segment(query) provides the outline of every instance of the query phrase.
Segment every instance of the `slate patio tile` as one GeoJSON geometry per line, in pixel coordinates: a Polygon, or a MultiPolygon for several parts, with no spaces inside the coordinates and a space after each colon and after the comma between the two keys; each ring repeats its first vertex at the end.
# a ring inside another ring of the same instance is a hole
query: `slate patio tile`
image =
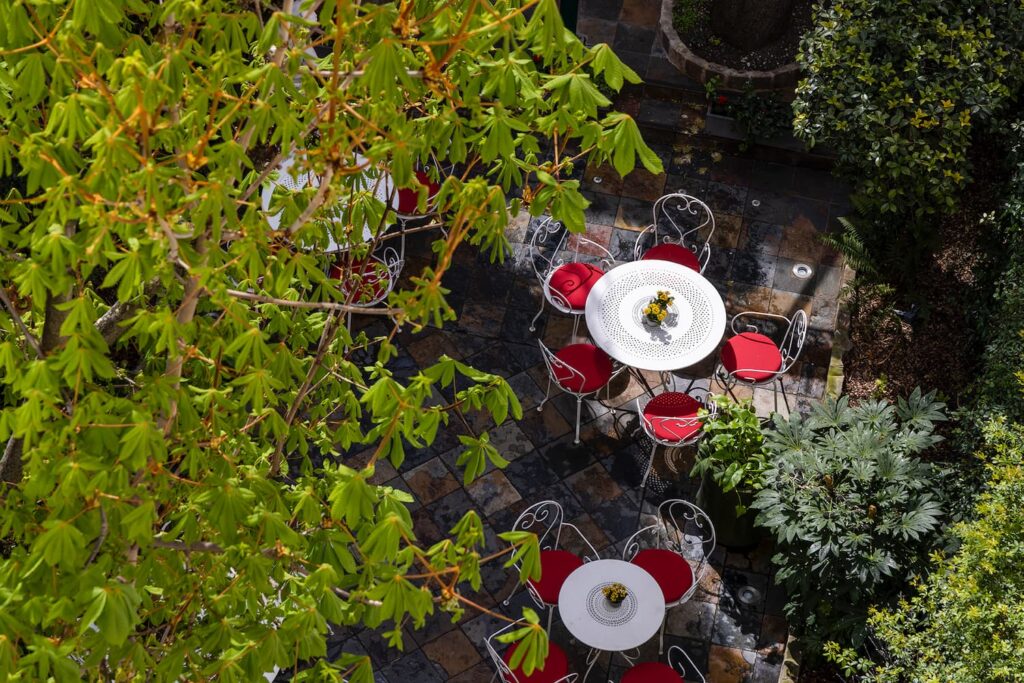
{"type": "Polygon", "coordinates": [[[602,192],[584,191],[580,193],[591,203],[588,207],[583,210],[588,229],[588,233],[597,226],[614,226],[614,222],[617,215],[620,198],[618,195],[609,195],[602,192]]]}
{"type": "MultiPolygon", "coordinates": [[[[768,311],[773,291],[768,287],[752,285],[736,282],[730,288],[725,300],[727,311],[734,313],[745,311],[768,311]]],[[[731,330],[727,330],[726,335],[731,334],[731,330]]]]}
{"type": "MultiPolygon", "coordinates": [[[[474,617],[461,624],[460,628],[467,638],[477,649],[485,661],[490,661],[485,644],[486,638],[495,633],[508,624],[508,622],[486,613],[480,613],[479,616],[474,617]]],[[[520,588],[518,593],[526,593],[526,588],[520,588]]],[[[496,644],[497,648],[501,648],[501,644],[496,644]]],[[[502,651],[498,649],[499,657],[502,651]]]]}
{"type": "Polygon", "coordinates": [[[441,533],[447,534],[468,511],[473,508],[473,503],[463,488],[458,489],[429,505],[425,506],[441,533]]]}
{"type": "Polygon", "coordinates": [[[737,247],[746,251],[760,253],[777,257],[785,228],[781,225],[752,220],[754,221],[744,221],[744,226],[737,247]]]}
{"type": "Polygon", "coordinates": [[[594,462],[594,456],[588,445],[582,442],[578,444],[573,443],[574,435],[570,433],[564,437],[557,440],[540,449],[544,461],[549,469],[561,479],[567,478],[571,475],[584,469],[594,462]]]}
{"type": "Polygon", "coordinates": [[[619,22],[644,26],[654,28],[657,24],[660,16],[661,6],[657,3],[653,3],[648,0],[623,0],[621,12],[619,16],[619,22]]]}
{"type": "Polygon", "coordinates": [[[441,540],[444,536],[444,534],[432,517],[431,512],[426,509],[421,507],[410,514],[413,522],[413,531],[418,541],[423,545],[428,546],[441,540]]]}
{"type": "Polygon", "coordinates": [[[496,670],[488,659],[487,661],[482,661],[469,669],[450,679],[448,683],[491,683],[494,678],[496,670]]]}
{"type": "Polygon", "coordinates": [[[621,13],[623,0],[582,0],[580,10],[580,16],[592,17],[604,19],[612,21],[617,21],[621,13]]]}
{"type": "Polygon", "coordinates": [[[611,542],[616,543],[630,537],[637,529],[637,508],[628,496],[620,496],[614,499],[598,501],[581,501],[587,511],[601,527],[611,542]]]}
{"type": "MultiPolygon", "coordinates": [[[[674,127],[678,125],[682,111],[682,104],[668,101],[651,99],[645,99],[641,101],[637,122],[642,125],[649,125],[659,127],[674,127]]],[[[628,196],[638,196],[627,190],[630,178],[627,176],[623,191],[628,196]]],[[[637,198],[649,198],[645,195],[637,198]]]]}
{"type": "Polygon", "coordinates": [[[623,180],[611,165],[607,162],[600,164],[589,164],[585,170],[584,179],[581,185],[583,190],[617,196],[621,195],[623,180]]]}
{"type": "Polygon", "coordinates": [[[744,231],[742,217],[732,214],[722,213],[715,216],[715,227],[714,231],[710,237],[709,241],[713,249],[720,248],[738,248],[741,236],[744,231]]]}
{"type": "Polygon", "coordinates": [[[767,256],[755,253],[743,251],[737,251],[733,256],[728,275],[728,279],[738,283],[763,287],[773,287],[773,279],[776,275],[777,270],[775,257],[767,256]]]}
{"type": "Polygon", "coordinates": [[[600,463],[595,463],[567,477],[566,482],[580,501],[594,500],[601,501],[610,500],[623,495],[623,490],[609,474],[600,463]]]}
{"type": "MultiPolygon", "coordinates": [[[[385,669],[392,663],[403,657],[404,653],[396,648],[390,647],[386,639],[380,630],[364,629],[355,636],[366,653],[370,656],[373,666],[386,674],[385,669]]],[[[416,642],[409,629],[405,628],[403,632],[403,644],[407,647],[416,648],[416,642]]],[[[389,621],[389,628],[394,627],[389,621]]]]}
{"type": "MultiPolygon", "coordinates": [[[[568,518],[568,520],[580,530],[582,536],[600,553],[608,547],[610,543],[608,538],[594,519],[588,513],[583,513],[576,517],[568,518]]],[[[607,559],[608,555],[601,555],[607,559]]]]}
{"type": "Polygon", "coordinates": [[[702,641],[709,641],[712,634],[717,606],[712,603],[691,599],[666,611],[666,633],[702,641]]]}
{"type": "Polygon", "coordinates": [[[476,508],[485,514],[489,515],[521,499],[519,492],[499,469],[479,477],[466,488],[467,492],[476,504],[476,508]]]}
{"type": "Polygon", "coordinates": [[[708,182],[705,202],[716,216],[721,213],[729,213],[737,215],[743,215],[748,195],[748,187],[735,185],[714,181],[708,182]]]}
{"type": "Polygon", "coordinates": [[[772,658],[764,658],[759,655],[756,659],[752,673],[748,676],[747,683],[776,683],[779,679],[784,661],[782,656],[776,656],[772,658]]]}
{"type": "Polygon", "coordinates": [[[569,433],[573,428],[561,415],[555,407],[545,404],[540,412],[535,409],[525,412],[519,423],[520,428],[535,446],[541,447],[569,433]]]}
{"type": "Polygon", "coordinates": [[[627,230],[640,231],[652,223],[652,202],[623,197],[620,202],[617,216],[615,222],[615,227],[627,230]]]}
{"type": "Polygon", "coordinates": [[[480,654],[462,631],[455,629],[423,645],[423,651],[431,661],[442,666],[449,677],[459,674],[482,661],[480,654]]]}
{"type": "MultiPolygon", "coordinates": [[[[645,80],[650,83],[658,83],[680,88],[692,88],[699,87],[698,83],[685,75],[665,57],[655,54],[649,60],[645,80]]],[[[660,41],[655,40],[655,48],[660,47],[660,41]]]]}
{"type": "Polygon", "coordinates": [[[446,672],[440,665],[429,660],[422,650],[417,649],[409,654],[393,662],[381,671],[389,681],[416,681],[416,683],[445,683],[448,679],[446,672]]]}
{"type": "Polygon", "coordinates": [[[749,178],[749,186],[753,189],[765,189],[777,192],[786,192],[794,186],[794,167],[789,165],[770,162],[754,161],[751,167],[749,178]]]}
{"type": "MultiPolygon", "coordinates": [[[[793,167],[793,182],[791,188],[794,193],[802,196],[825,201],[830,201],[835,191],[840,184],[837,180],[829,171],[802,167],[793,167]]],[[[845,196],[849,195],[848,191],[845,196]]]]}
{"type": "Polygon", "coordinates": [[[615,259],[620,262],[628,262],[634,260],[634,250],[640,232],[630,229],[614,228],[610,243],[610,251],[615,259]]]}
{"type": "Polygon", "coordinates": [[[655,29],[623,23],[619,23],[612,47],[617,55],[622,51],[650,55],[655,39],[655,29]]]}
{"type": "Polygon", "coordinates": [[[767,614],[763,617],[761,633],[756,646],[759,654],[767,656],[774,652],[782,652],[785,648],[788,636],[788,624],[784,618],[776,615],[767,614]]]}
{"type": "Polygon", "coordinates": [[[777,267],[774,272],[773,281],[769,284],[776,292],[788,292],[802,296],[813,297],[817,287],[818,275],[816,271],[809,277],[805,278],[798,276],[793,269],[799,264],[808,262],[780,256],[777,260],[777,267]]]}
{"type": "Polygon", "coordinates": [[[722,155],[719,160],[711,164],[708,171],[709,179],[716,182],[730,184],[738,186],[746,186],[750,184],[753,162],[747,158],[730,155],[722,155]]]}
{"type": "Polygon", "coordinates": [[[746,219],[760,221],[773,224],[789,225],[795,210],[793,206],[794,198],[790,195],[764,189],[750,190],[745,199],[743,215],[746,219]]]}
{"type": "Polygon", "coordinates": [[[538,452],[534,451],[509,464],[503,471],[506,477],[516,489],[524,500],[535,500],[534,492],[553,485],[560,479],[547,465],[543,457],[538,452]]]}
{"type": "Polygon", "coordinates": [[[677,193],[687,194],[702,199],[706,192],[708,182],[706,178],[687,176],[670,173],[666,176],[666,180],[664,190],[664,194],[677,193]]]}
{"type": "Polygon", "coordinates": [[[617,23],[616,21],[586,16],[581,16],[577,24],[577,35],[586,38],[588,45],[594,45],[600,43],[605,43],[610,45],[614,40],[617,23]]]}
{"type": "Polygon", "coordinates": [[[543,390],[539,387],[528,372],[524,371],[517,374],[511,377],[507,380],[519,400],[522,409],[525,415],[527,411],[535,409],[544,396],[543,390]]]}
{"type": "Polygon", "coordinates": [[[405,480],[397,476],[383,483],[383,485],[399,490],[404,491],[412,497],[412,502],[406,504],[411,512],[420,509],[422,505],[415,493],[408,485],[405,480]]]}
{"type": "Polygon", "coordinates": [[[729,613],[748,612],[760,614],[764,611],[768,581],[768,577],[764,575],[729,567],[727,555],[727,565],[722,574],[722,589],[720,595],[719,608],[729,613]]]}
{"type": "MultiPolygon", "coordinates": [[[[459,330],[483,337],[498,337],[500,331],[505,310],[503,306],[483,302],[469,301],[464,306],[462,314],[456,322],[456,326],[459,330]]],[[[467,288],[464,283],[463,288],[467,288]]]]}
{"type": "Polygon", "coordinates": [[[710,647],[708,659],[708,680],[717,683],[745,683],[747,677],[752,671],[755,658],[754,653],[730,647],[725,647],[715,644],[710,647]]]}

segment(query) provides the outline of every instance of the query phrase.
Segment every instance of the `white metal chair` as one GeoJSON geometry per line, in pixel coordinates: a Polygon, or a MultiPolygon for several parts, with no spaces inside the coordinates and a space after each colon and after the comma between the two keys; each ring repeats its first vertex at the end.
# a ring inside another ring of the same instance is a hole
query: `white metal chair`
{"type": "MultiPolygon", "coordinates": [[[[364,257],[358,257],[351,251],[340,251],[335,261],[329,268],[329,278],[340,281],[339,287],[348,304],[362,308],[369,308],[382,303],[395,288],[404,265],[405,238],[404,231],[399,238],[399,249],[388,246],[364,257]]],[[[352,312],[348,312],[348,326],[351,327],[352,312]]]]}
{"type": "Polygon", "coordinates": [[[700,409],[706,409],[712,419],[717,413],[717,406],[712,399],[712,395],[708,392],[703,401],[687,393],[672,391],[666,391],[643,402],[637,401],[637,412],[640,425],[646,435],[652,442],[652,448],[641,481],[641,496],[638,511],[638,524],[645,499],[647,482],[652,471],[655,455],[659,445],[668,448],[676,448],[693,445],[703,437],[703,420],[699,415],[700,409]]]}
{"type": "Polygon", "coordinates": [[[552,382],[557,383],[562,391],[576,397],[577,403],[574,444],[581,442],[579,437],[583,397],[593,394],[596,395],[601,389],[609,385],[612,379],[626,368],[622,365],[616,368],[612,359],[603,351],[595,345],[584,343],[571,344],[553,353],[542,341],[538,340],[549,376],[545,397],[536,410],[541,411],[549,398],[552,382]]]}
{"type": "Polygon", "coordinates": [[[797,361],[806,338],[808,319],[805,310],[799,310],[790,318],[775,314],[756,312],[740,312],[731,321],[732,336],[723,345],[714,376],[735,400],[732,388],[738,382],[752,387],[772,383],[776,409],[778,411],[777,394],[774,383],[778,381],[787,410],[789,406],[782,378],[797,361]],[[786,329],[778,344],[766,332],[770,333],[782,324],[786,329]]]}
{"type": "Polygon", "coordinates": [[[536,276],[541,285],[543,298],[538,312],[531,322],[530,331],[536,331],[536,322],[543,312],[545,301],[560,312],[574,316],[573,340],[577,334],[580,317],[583,313],[587,297],[592,287],[604,273],[615,265],[614,259],[608,249],[581,235],[575,235],[569,250],[569,232],[563,228],[562,224],[550,217],[546,217],[536,226],[530,240],[529,256],[536,276]],[[586,250],[581,255],[581,246],[586,250]],[[594,252],[590,256],[587,251],[594,252]]]}
{"type": "Polygon", "coordinates": [[[683,683],[687,680],[698,680],[702,683],[706,683],[706,679],[697,667],[690,656],[679,645],[673,645],[668,649],[667,664],[659,662],[646,662],[635,665],[628,669],[621,679],[620,683],[683,683]],[[688,676],[689,672],[693,672],[693,676],[688,676]]]}
{"type": "MultiPolygon", "coordinates": [[[[627,540],[623,553],[623,559],[641,567],[651,574],[662,589],[667,609],[687,601],[693,594],[707,569],[710,557],[715,548],[715,531],[710,519],[701,509],[685,500],[677,499],[667,499],[659,505],[659,519],[656,523],[640,528],[627,540]]],[[[665,622],[663,622],[659,637],[659,653],[663,651],[665,622]]]]}
{"type": "MultiPolygon", "coordinates": [[[[513,525],[512,531],[529,531],[537,535],[540,551],[541,577],[536,581],[528,580],[526,584],[528,592],[539,609],[549,609],[548,628],[550,633],[552,617],[562,585],[570,574],[585,563],[600,558],[597,552],[576,525],[564,521],[564,513],[560,504],[552,499],[533,504],[522,512],[513,525]],[[582,550],[582,556],[562,547],[564,529],[568,529],[575,533],[577,543],[582,550]]],[[[518,585],[502,603],[507,606],[518,589],[518,585]]]]}
{"type": "MultiPolygon", "coordinates": [[[[419,202],[420,190],[415,187],[398,189],[394,210],[398,222],[403,228],[409,223],[416,222],[434,216],[437,208],[436,199],[445,177],[451,174],[453,166],[443,167],[433,158],[429,163],[418,165],[414,172],[418,184],[426,189],[425,204],[421,210],[419,202]]],[[[446,232],[442,226],[442,232],[446,232]]]]}
{"type": "Polygon", "coordinates": [[[504,649],[504,653],[500,657],[495,645],[505,646],[497,640],[503,634],[514,629],[521,628],[527,624],[522,620],[509,624],[485,639],[485,646],[496,670],[496,674],[503,683],[563,683],[575,683],[579,674],[569,672],[569,660],[563,649],[549,639],[548,654],[542,669],[535,669],[529,677],[518,666],[515,670],[509,665],[518,643],[514,644],[504,649]]]}
{"type": "Polygon", "coordinates": [[[634,260],[658,259],[673,262],[700,272],[704,271],[710,257],[710,240],[715,228],[714,216],[708,206],[699,199],[683,193],[673,193],[661,197],[655,203],[653,209],[653,223],[642,231],[638,237],[634,250],[634,260]]]}

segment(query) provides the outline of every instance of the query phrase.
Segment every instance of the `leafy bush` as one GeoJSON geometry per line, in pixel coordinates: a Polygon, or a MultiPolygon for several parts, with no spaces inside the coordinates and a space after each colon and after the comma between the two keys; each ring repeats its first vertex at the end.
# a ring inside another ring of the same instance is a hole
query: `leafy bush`
{"type": "Polygon", "coordinates": [[[990,458],[990,482],[977,504],[977,519],[957,525],[952,532],[962,545],[954,556],[939,559],[935,570],[918,586],[914,595],[891,610],[873,610],[870,619],[871,628],[886,646],[876,655],[880,665],[874,666],[850,650],[841,651],[835,644],[830,646],[830,657],[842,663],[849,673],[867,671],[862,680],[892,683],[899,681],[956,681],[960,683],[988,683],[1020,681],[1024,667],[1024,506],[1024,470],[1021,466],[1024,449],[1024,426],[995,419],[985,431],[985,457],[990,458]]]}
{"type": "Polygon", "coordinates": [[[703,411],[705,436],[699,444],[698,455],[690,476],[709,474],[725,493],[738,489],[755,490],[760,488],[762,472],[766,466],[763,435],[760,422],[749,399],[736,403],[723,396],[715,396],[718,413],[709,419],[707,411],[703,411]]]}
{"type": "Polygon", "coordinates": [[[884,401],[869,401],[852,408],[845,397],[815,406],[809,417],[775,418],[775,431],[767,433],[768,467],[752,507],[760,511],[757,522],[775,534],[778,552],[772,559],[778,568],[777,578],[789,592],[788,615],[804,627],[811,647],[820,636],[846,636],[860,642],[868,602],[881,591],[908,578],[938,528],[941,510],[934,490],[941,474],[934,467],[914,457],[942,439],[934,433],[935,423],[944,420],[943,404],[917,390],[894,406],[884,401]]]}
{"type": "Polygon", "coordinates": [[[1024,61],[1018,57],[1024,41],[1024,10],[1019,2],[990,2],[986,0],[923,0],[919,2],[892,2],[888,0],[837,0],[817,8],[814,29],[805,36],[799,57],[806,75],[797,88],[795,127],[797,135],[810,143],[826,142],[837,150],[842,171],[858,184],[858,189],[880,213],[920,218],[931,212],[952,207],[970,175],[966,153],[976,124],[990,120],[1008,106],[1024,78],[1024,61]]]}

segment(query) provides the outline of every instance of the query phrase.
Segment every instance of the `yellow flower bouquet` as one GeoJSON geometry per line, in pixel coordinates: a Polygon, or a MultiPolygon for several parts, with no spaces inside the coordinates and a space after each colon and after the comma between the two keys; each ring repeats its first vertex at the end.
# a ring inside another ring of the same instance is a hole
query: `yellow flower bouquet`
{"type": "Polygon", "coordinates": [[[669,306],[673,303],[674,299],[668,291],[658,291],[656,297],[652,299],[643,309],[643,313],[649,324],[656,325],[662,324],[665,320],[669,311],[669,306]]]}
{"type": "Polygon", "coordinates": [[[622,603],[628,595],[628,589],[623,584],[615,582],[602,587],[602,592],[607,600],[613,605],[618,605],[622,603]]]}

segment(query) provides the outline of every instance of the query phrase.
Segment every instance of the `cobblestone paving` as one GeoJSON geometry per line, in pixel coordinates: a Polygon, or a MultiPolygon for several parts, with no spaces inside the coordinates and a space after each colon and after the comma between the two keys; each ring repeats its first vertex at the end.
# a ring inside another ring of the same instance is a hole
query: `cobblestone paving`
{"type": "MultiPolygon", "coordinates": [[[[401,353],[390,366],[399,379],[409,377],[443,353],[507,378],[522,401],[524,418],[497,426],[480,422],[509,464],[503,471],[491,468],[467,487],[455,463],[459,450],[457,427],[442,432],[430,447],[410,452],[399,470],[378,462],[375,481],[410,492],[417,536],[426,545],[442,537],[467,510],[476,509],[483,518],[491,550],[502,547],[495,534],[510,529],[521,510],[538,500],[555,499],[604,558],[620,557],[624,540],[636,530],[639,478],[651,446],[636,436],[635,400],[644,392],[641,384],[625,375],[614,383],[610,400],[585,402],[581,444],[573,445],[574,399],[559,394],[538,413],[547,377],[536,338],[555,348],[570,342],[572,318],[555,313],[542,315],[535,334],[527,330],[541,299],[525,247],[535,223],[523,215],[509,229],[514,253],[500,266],[470,252],[461,253],[444,280],[459,319],[442,328],[398,335],[401,353]]],[[[701,198],[711,207],[716,219],[712,257],[705,274],[723,295],[729,315],[747,309],[790,315],[799,307],[809,312],[811,329],[801,359],[785,379],[791,407],[798,409],[823,396],[842,277],[841,259],[818,240],[848,209],[846,190],[826,172],[719,153],[685,134],[672,144],[651,145],[664,162],[666,174],[655,176],[640,169],[623,180],[608,166],[577,170],[591,205],[587,211],[587,236],[623,260],[630,260],[637,233],[650,222],[652,202],[664,193],[681,190],[701,198]],[[797,262],[812,265],[814,276],[800,280],[791,274],[797,262]]],[[[770,544],[766,541],[748,552],[717,548],[709,571],[692,600],[667,612],[666,645],[681,644],[711,683],[765,683],[778,679],[787,637],[783,592],[771,583],[770,544]],[[740,589],[753,586],[761,598],[750,604],[739,601],[740,589]]],[[[487,683],[495,673],[484,647],[484,638],[505,625],[495,617],[470,610],[455,624],[446,613],[435,614],[419,632],[406,628],[404,651],[389,648],[376,630],[337,629],[330,638],[328,657],[343,651],[369,654],[379,683],[487,683]]],[[[592,42],[608,42],[639,74],[659,83],[700,90],[668,64],[654,39],[658,3],[647,0],[584,0],[578,31],[592,42]]],[[[693,450],[658,450],[642,524],[653,522],[657,503],[667,497],[694,498],[696,483],[689,478],[693,450]]],[[[618,103],[639,118],[693,133],[700,128],[699,107],[628,96],[618,103]]],[[[485,567],[483,588],[470,597],[482,606],[516,617],[530,600],[522,589],[507,608],[501,604],[516,585],[512,574],[496,565],[485,567]]],[[[551,638],[568,651],[576,672],[585,671],[585,649],[572,641],[556,617],[551,638]]],[[[767,415],[775,406],[771,389],[736,389],[738,396],[751,396],[760,415],[767,415]]],[[[409,245],[406,273],[416,273],[429,261],[426,242],[409,245]]],[[[716,355],[689,371],[705,387],[716,355]]],[[[656,637],[641,650],[640,661],[660,661],[656,637]]],[[[611,664],[611,680],[620,680],[623,661],[619,657],[611,664]]],[[[589,679],[602,682],[606,657],[589,679]]],[[[369,455],[364,453],[349,457],[356,467],[369,455]]]]}

